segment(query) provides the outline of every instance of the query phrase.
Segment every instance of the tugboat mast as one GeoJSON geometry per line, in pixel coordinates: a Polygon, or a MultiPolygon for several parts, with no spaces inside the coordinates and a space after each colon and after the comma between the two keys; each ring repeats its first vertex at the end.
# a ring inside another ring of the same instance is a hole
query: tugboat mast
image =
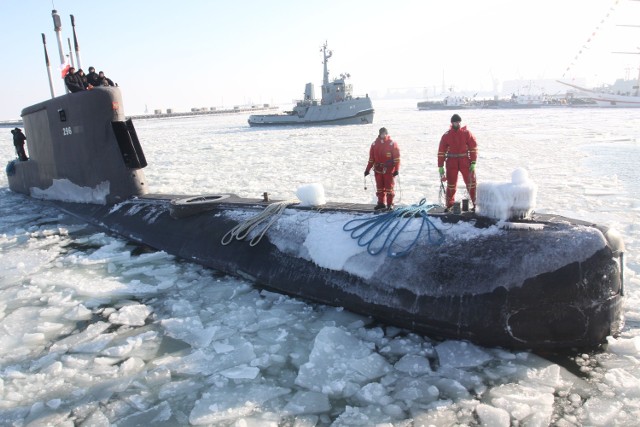
{"type": "Polygon", "coordinates": [[[332,55],[332,51],[327,49],[327,43],[325,40],[325,44],[322,47],[321,51],[323,52],[323,59],[324,69],[323,86],[330,84],[329,83],[329,73],[327,63],[328,65],[328,60],[332,55]]]}

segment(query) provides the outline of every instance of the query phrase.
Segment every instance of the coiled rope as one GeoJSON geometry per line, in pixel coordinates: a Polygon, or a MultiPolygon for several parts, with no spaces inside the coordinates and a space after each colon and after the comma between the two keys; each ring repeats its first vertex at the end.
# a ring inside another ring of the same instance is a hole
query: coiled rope
{"type": "Polygon", "coordinates": [[[297,200],[290,200],[288,201],[275,202],[268,205],[263,211],[247,220],[238,224],[223,236],[221,240],[221,245],[227,245],[234,240],[243,240],[257,227],[263,222],[268,220],[267,224],[263,226],[262,230],[250,240],[250,246],[254,246],[258,244],[264,235],[275,221],[277,221],[288,205],[294,204],[300,202],[297,200]]]}
{"type": "Polygon", "coordinates": [[[343,226],[343,230],[350,232],[351,237],[357,240],[360,247],[367,247],[368,254],[377,255],[387,248],[387,256],[395,258],[407,255],[416,244],[420,237],[425,226],[427,227],[427,242],[432,245],[440,245],[446,236],[435,226],[427,214],[430,210],[440,205],[426,204],[426,199],[422,199],[418,204],[397,208],[384,214],[377,214],[372,217],[359,218],[349,221],[343,226]],[[393,249],[397,246],[396,241],[413,220],[420,220],[420,225],[412,242],[407,246],[398,250],[393,249]]]}

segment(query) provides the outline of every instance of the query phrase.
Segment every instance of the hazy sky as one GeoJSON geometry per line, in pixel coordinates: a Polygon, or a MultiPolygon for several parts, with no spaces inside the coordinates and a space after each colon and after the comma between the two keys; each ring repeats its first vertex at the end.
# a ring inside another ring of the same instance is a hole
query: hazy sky
{"type": "Polygon", "coordinates": [[[326,39],[334,53],[329,63],[332,78],[349,71],[356,94],[384,95],[388,89],[428,87],[429,93],[442,88],[442,81],[458,90],[491,91],[495,83],[513,79],[572,78],[588,79],[589,84],[612,83],[618,77],[637,77],[640,55],[616,55],[612,51],[639,51],[640,28],[623,27],[619,24],[640,24],[640,0],[463,0],[459,1],[305,0],[233,0],[220,1],[110,0],[103,2],[60,0],[1,0],[0,5],[0,38],[5,59],[0,70],[0,120],[18,118],[22,108],[50,97],[41,38],[44,32],[58,96],[65,93],[59,71],[59,54],[50,11],[55,7],[62,18],[64,49],[68,51],[67,38],[72,38],[69,14],[74,14],[80,47],[81,65],[86,71],[91,64],[121,86],[127,115],[168,108],[184,112],[192,107],[229,106],[251,103],[286,104],[302,96],[305,82],[316,83],[316,94],[322,79],[320,46],[326,39]]]}

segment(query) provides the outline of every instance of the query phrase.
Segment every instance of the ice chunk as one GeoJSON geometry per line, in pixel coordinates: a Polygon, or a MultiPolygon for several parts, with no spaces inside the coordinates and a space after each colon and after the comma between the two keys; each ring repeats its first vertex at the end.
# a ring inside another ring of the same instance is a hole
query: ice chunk
{"type": "Polygon", "coordinates": [[[508,412],[500,408],[496,408],[489,405],[483,404],[479,404],[476,408],[476,412],[479,418],[482,426],[491,427],[510,427],[510,417],[508,412]]]}
{"type": "Polygon", "coordinates": [[[623,369],[619,368],[614,368],[605,373],[604,378],[606,383],[610,385],[619,393],[628,398],[636,398],[640,397],[640,380],[630,373],[623,369]]]}
{"type": "Polygon", "coordinates": [[[170,405],[166,402],[159,403],[160,404],[145,410],[130,415],[118,420],[115,424],[119,426],[142,426],[165,427],[171,427],[176,425],[175,420],[172,420],[172,411],[170,405]]]}
{"type": "Polygon", "coordinates": [[[457,341],[449,340],[440,344],[435,347],[439,358],[440,366],[447,367],[472,367],[479,366],[492,359],[492,356],[486,351],[475,345],[465,341],[457,341]]]}
{"type": "Polygon", "coordinates": [[[607,337],[608,347],[609,351],[618,355],[630,355],[640,357],[640,336],[635,336],[629,339],[623,338],[619,338],[607,337]]]}
{"type": "Polygon", "coordinates": [[[369,406],[361,408],[350,406],[346,406],[345,411],[330,425],[333,427],[372,426],[382,426],[391,421],[391,417],[385,413],[383,411],[380,407],[374,406],[369,406]]]}
{"type": "Polygon", "coordinates": [[[380,349],[380,353],[394,355],[419,354],[422,350],[422,342],[415,340],[403,336],[401,337],[396,337],[392,340],[388,342],[385,346],[380,349]]]}
{"type": "Polygon", "coordinates": [[[395,385],[395,392],[392,394],[394,399],[408,402],[431,403],[437,400],[440,394],[439,390],[436,386],[421,378],[409,378],[405,377],[400,379],[395,385]]]}
{"type": "Polygon", "coordinates": [[[448,378],[442,378],[437,380],[435,384],[441,393],[454,400],[467,399],[471,397],[469,391],[458,381],[454,379],[448,378]]]}
{"type": "Polygon", "coordinates": [[[114,313],[109,316],[109,323],[136,326],[140,326],[144,325],[146,319],[152,311],[148,306],[140,304],[130,304],[132,305],[127,305],[119,309],[117,313],[114,313]]]}
{"type": "Polygon", "coordinates": [[[14,425],[37,426],[49,426],[72,427],[74,424],[71,418],[71,414],[66,410],[53,410],[43,402],[37,402],[30,406],[28,415],[23,419],[21,423],[17,423],[5,424],[6,419],[3,411],[3,418],[2,416],[3,425],[14,425]]]}
{"type": "Polygon", "coordinates": [[[159,390],[158,395],[159,399],[169,399],[175,396],[182,396],[190,400],[194,401],[199,393],[200,389],[204,387],[201,381],[189,379],[187,380],[175,381],[162,385],[159,390]]]}
{"type": "Polygon", "coordinates": [[[92,316],[92,312],[83,305],[79,304],[68,311],[64,314],[63,318],[70,320],[78,320],[76,321],[85,320],[89,320],[92,316]]]}
{"type": "Polygon", "coordinates": [[[552,392],[548,392],[546,388],[542,389],[534,387],[530,387],[519,384],[506,384],[489,390],[490,402],[494,407],[501,408],[509,412],[513,418],[521,420],[528,425],[536,425],[545,426],[550,423],[553,410],[554,397],[552,392]]]}
{"type": "Polygon", "coordinates": [[[104,356],[120,358],[130,357],[138,352],[143,352],[150,347],[156,348],[158,333],[155,331],[147,331],[134,336],[127,337],[122,344],[118,344],[120,340],[112,347],[107,348],[101,351],[104,356]]]}
{"type": "Polygon", "coordinates": [[[326,204],[325,193],[322,184],[316,183],[305,185],[299,187],[296,191],[297,198],[301,201],[300,206],[320,206],[326,204]]]}
{"type": "Polygon", "coordinates": [[[609,426],[613,424],[613,421],[624,405],[619,400],[603,397],[592,397],[587,401],[583,407],[590,425],[599,426],[609,426]]]}
{"type": "Polygon", "coordinates": [[[393,400],[388,394],[387,389],[382,384],[375,382],[364,385],[353,397],[354,400],[364,405],[375,404],[386,405],[392,402],[393,400]]]}
{"type": "Polygon", "coordinates": [[[111,427],[111,424],[109,420],[103,412],[99,410],[96,410],[87,417],[80,425],[80,427],[111,427]]]}
{"type": "Polygon", "coordinates": [[[406,373],[412,376],[416,376],[426,374],[432,372],[428,359],[422,356],[408,354],[402,357],[394,366],[397,370],[406,373]]]}
{"type": "Polygon", "coordinates": [[[237,338],[229,339],[229,345],[233,346],[233,350],[222,354],[210,353],[200,349],[186,356],[179,359],[175,364],[175,368],[179,373],[189,374],[206,375],[223,371],[238,366],[251,363],[256,357],[253,344],[238,336],[237,338]]]}
{"type": "Polygon", "coordinates": [[[131,357],[123,362],[120,366],[120,374],[123,376],[129,376],[134,374],[143,370],[145,364],[143,360],[137,357],[131,357]]]}
{"type": "Polygon", "coordinates": [[[551,388],[551,392],[562,385],[563,381],[560,372],[560,366],[555,364],[541,369],[528,369],[526,372],[526,384],[536,384],[542,386],[546,386],[551,388]]]}
{"type": "Polygon", "coordinates": [[[196,403],[189,416],[189,422],[194,425],[214,424],[249,416],[266,402],[270,400],[290,393],[290,389],[262,384],[244,383],[236,386],[232,385],[219,388],[215,386],[205,392],[202,396],[196,403]]]}
{"type": "Polygon", "coordinates": [[[144,379],[147,385],[153,387],[158,387],[162,385],[167,384],[171,381],[171,371],[164,367],[159,367],[150,371],[149,371],[144,374],[144,379]]]}
{"type": "Polygon", "coordinates": [[[260,371],[260,369],[256,367],[251,367],[245,364],[238,366],[224,370],[219,373],[226,378],[235,379],[252,379],[256,378],[260,371]]]}
{"type": "Polygon", "coordinates": [[[321,393],[310,391],[298,391],[294,396],[290,398],[284,409],[285,412],[292,415],[313,414],[328,412],[331,408],[328,397],[327,395],[321,393]]]}
{"type": "Polygon", "coordinates": [[[204,328],[200,318],[195,317],[175,318],[165,319],[160,322],[165,329],[168,336],[173,338],[182,340],[195,348],[202,348],[208,346],[213,339],[216,333],[221,327],[215,326],[204,328]]]}
{"type": "Polygon", "coordinates": [[[450,406],[453,406],[449,404],[445,406],[439,406],[431,410],[426,412],[422,409],[416,409],[414,413],[412,414],[414,418],[413,426],[455,426],[460,425],[455,410],[450,406]]]}
{"type": "Polygon", "coordinates": [[[362,384],[383,376],[391,370],[391,366],[379,355],[375,353],[364,343],[358,340],[346,331],[336,327],[325,327],[316,335],[313,348],[309,356],[309,361],[301,366],[295,382],[298,385],[314,391],[325,393],[331,396],[348,396],[357,392],[362,384]]]}

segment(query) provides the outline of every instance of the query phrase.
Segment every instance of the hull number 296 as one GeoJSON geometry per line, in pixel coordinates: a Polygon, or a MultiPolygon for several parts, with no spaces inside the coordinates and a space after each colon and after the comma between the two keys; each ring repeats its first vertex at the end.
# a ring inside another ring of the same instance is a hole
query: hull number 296
{"type": "Polygon", "coordinates": [[[72,128],[70,127],[64,127],[62,128],[63,132],[63,136],[73,135],[72,134],[72,128]]]}

